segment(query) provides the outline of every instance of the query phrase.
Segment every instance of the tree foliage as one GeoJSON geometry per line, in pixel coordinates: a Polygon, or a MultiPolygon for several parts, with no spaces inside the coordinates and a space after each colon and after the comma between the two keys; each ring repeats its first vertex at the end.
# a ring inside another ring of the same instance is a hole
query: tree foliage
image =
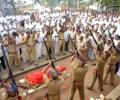
{"type": "Polygon", "coordinates": [[[103,5],[120,5],[120,0],[95,0],[98,2],[103,5]]]}

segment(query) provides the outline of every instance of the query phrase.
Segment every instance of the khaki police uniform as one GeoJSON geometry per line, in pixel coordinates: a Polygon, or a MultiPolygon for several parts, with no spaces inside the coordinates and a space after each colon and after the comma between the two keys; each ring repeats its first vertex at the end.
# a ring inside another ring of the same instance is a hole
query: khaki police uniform
{"type": "Polygon", "coordinates": [[[113,53],[112,53],[108,60],[105,70],[105,72],[104,83],[106,83],[109,73],[110,75],[110,80],[112,86],[114,84],[114,80],[115,70],[115,65],[119,58],[117,54],[113,53]]]}
{"type": "Polygon", "coordinates": [[[92,90],[94,86],[97,79],[98,79],[99,88],[102,92],[103,90],[103,77],[104,67],[108,59],[107,58],[105,59],[104,60],[103,55],[100,55],[100,54],[96,56],[96,68],[94,69],[93,76],[93,80],[91,85],[89,85],[91,86],[86,89],[92,90]]]}
{"type": "Polygon", "coordinates": [[[64,47],[65,49],[64,44],[64,32],[59,32],[59,53],[64,53],[64,47]]]}
{"type": "Polygon", "coordinates": [[[83,41],[84,37],[82,36],[81,35],[79,42],[78,43],[78,50],[80,50],[83,56],[86,57],[86,48],[85,43],[84,39],[83,41]],[[82,38],[83,38],[83,39],[80,39],[82,38]]]}
{"type": "Polygon", "coordinates": [[[35,63],[36,58],[35,45],[35,35],[31,34],[30,35],[27,40],[27,49],[29,58],[27,58],[31,61],[29,62],[34,62],[35,63]]]}
{"type": "MultiPolygon", "coordinates": [[[[74,44],[76,45],[76,33],[72,31],[69,32],[71,32],[70,36],[74,44]]],[[[74,47],[71,41],[70,42],[70,49],[73,50],[74,50],[74,47]]]]}
{"type": "Polygon", "coordinates": [[[53,47],[52,40],[52,33],[51,30],[49,34],[47,34],[47,44],[49,52],[50,53],[52,53],[53,49],[52,51],[53,47]]]}
{"type": "Polygon", "coordinates": [[[21,34],[20,41],[21,39],[20,44],[22,52],[22,58],[25,64],[26,63],[30,60],[29,59],[27,49],[27,43],[26,45],[27,37],[28,36],[22,35],[21,34]]]}
{"type": "Polygon", "coordinates": [[[49,81],[47,85],[47,92],[48,90],[47,95],[47,100],[61,100],[60,97],[60,89],[63,83],[63,80],[60,79],[54,80],[53,79],[49,81]]]}
{"type": "Polygon", "coordinates": [[[72,64],[72,66],[76,67],[74,69],[74,79],[72,85],[71,95],[69,100],[73,100],[74,95],[77,89],[78,89],[80,98],[81,100],[85,100],[84,86],[84,80],[86,73],[88,70],[88,68],[84,66],[82,66],[82,64],[80,60],[76,58],[75,58],[72,64]]]}
{"type": "Polygon", "coordinates": [[[11,39],[8,40],[8,48],[9,60],[9,64],[12,69],[14,65],[17,67],[19,67],[20,63],[17,52],[16,47],[16,41],[15,40],[11,38],[11,39]]]}

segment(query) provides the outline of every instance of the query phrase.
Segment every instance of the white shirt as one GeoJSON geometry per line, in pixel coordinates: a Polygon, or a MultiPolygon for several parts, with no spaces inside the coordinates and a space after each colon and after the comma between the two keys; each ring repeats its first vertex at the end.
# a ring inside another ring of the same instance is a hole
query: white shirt
{"type": "Polygon", "coordinates": [[[15,40],[16,40],[16,45],[19,45],[20,43],[20,37],[17,36],[15,40]]]}
{"type": "Polygon", "coordinates": [[[45,37],[45,33],[41,32],[38,38],[37,37],[38,42],[43,42],[43,41],[45,37]]]}
{"type": "Polygon", "coordinates": [[[2,49],[1,46],[1,42],[0,45],[0,57],[4,56],[3,55],[2,49]]]}
{"type": "Polygon", "coordinates": [[[120,40],[118,40],[114,39],[114,43],[116,47],[120,41],[120,40]]]}
{"type": "Polygon", "coordinates": [[[69,35],[70,35],[69,31],[65,31],[67,32],[64,32],[64,40],[67,41],[69,40],[69,35]]]}
{"type": "Polygon", "coordinates": [[[105,44],[103,52],[104,51],[105,53],[105,51],[109,51],[111,47],[111,45],[105,44]]]}
{"type": "Polygon", "coordinates": [[[52,39],[54,42],[58,42],[59,39],[58,34],[55,30],[52,35],[52,39]]]}

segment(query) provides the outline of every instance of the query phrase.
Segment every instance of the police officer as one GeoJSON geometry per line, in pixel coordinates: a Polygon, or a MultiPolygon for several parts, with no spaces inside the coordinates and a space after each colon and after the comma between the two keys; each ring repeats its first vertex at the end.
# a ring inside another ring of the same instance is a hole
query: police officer
{"type": "Polygon", "coordinates": [[[115,70],[115,66],[116,62],[120,59],[119,58],[117,51],[114,49],[113,48],[112,53],[109,58],[105,68],[105,72],[104,83],[106,84],[107,79],[109,74],[110,74],[110,81],[111,85],[114,85],[114,80],[115,70]]]}
{"type": "Polygon", "coordinates": [[[49,53],[51,54],[53,50],[52,49],[53,45],[52,44],[52,37],[53,31],[51,27],[48,27],[47,32],[47,36],[46,34],[47,40],[47,42],[46,40],[48,47],[49,53]]]}
{"type": "Polygon", "coordinates": [[[33,63],[36,64],[36,58],[35,45],[35,40],[36,42],[35,38],[35,34],[33,32],[29,32],[28,30],[27,35],[28,35],[27,38],[27,49],[29,57],[30,62],[29,63],[29,64],[33,63]]]}
{"type": "Polygon", "coordinates": [[[51,74],[51,78],[47,83],[47,91],[48,91],[46,96],[47,98],[47,100],[60,100],[61,99],[60,96],[60,89],[63,83],[63,79],[60,79],[57,72],[55,70],[51,70],[50,73],[51,74]]]}
{"type": "Polygon", "coordinates": [[[13,32],[12,37],[9,36],[8,43],[8,47],[9,61],[10,66],[13,70],[14,63],[16,67],[20,67],[20,63],[17,52],[16,46],[16,42],[15,38],[17,34],[15,33],[17,32],[13,32]]]}
{"type": "Polygon", "coordinates": [[[26,44],[27,38],[27,34],[23,32],[21,32],[20,37],[20,45],[22,53],[22,59],[24,63],[27,63],[29,59],[28,58],[27,45],[26,44]]]}
{"type": "Polygon", "coordinates": [[[108,59],[109,55],[108,54],[110,53],[106,52],[101,53],[103,52],[99,53],[101,52],[99,52],[96,57],[96,67],[93,72],[93,80],[91,85],[89,86],[91,87],[87,87],[87,89],[92,90],[97,79],[98,78],[99,89],[102,91],[103,91],[103,77],[104,67],[108,59]]]}
{"type": "Polygon", "coordinates": [[[64,44],[64,30],[62,26],[59,32],[59,53],[62,54],[60,53],[65,54],[64,49],[65,49],[64,44]]]}
{"type": "Polygon", "coordinates": [[[73,58],[72,59],[72,63],[71,63],[74,68],[75,66],[74,71],[74,77],[72,85],[71,95],[69,100],[73,100],[74,95],[77,89],[78,89],[80,98],[81,100],[85,100],[84,87],[84,80],[86,73],[88,70],[88,68],[84,66],[83,62],[79,59],[79,57],[75,54],[73,58]]]}

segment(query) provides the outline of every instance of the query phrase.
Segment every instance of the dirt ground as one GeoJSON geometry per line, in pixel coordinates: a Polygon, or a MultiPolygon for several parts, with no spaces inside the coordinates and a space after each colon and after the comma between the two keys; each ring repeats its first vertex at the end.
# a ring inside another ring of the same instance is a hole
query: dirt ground
{"type": "MultiPolygon", "coordinates": [[[[105,96],[113,89],[119,84],[120,84],[120,77],[116,76],[115,77],[115,85],[113,86],[109,85],[111,84],[104,85],[104,90],[103,92],[99,91],[98,87],[98,83],[96,81],[95,87],[94,85],[93,91],[90,91],[86,89],[86,86],[89,86],[90,85],[92,81],[93,73],[94,66],[89,63],[88,66],[89,70],[86,75],[85,79],[85,97],[86,99],[84,100],[90,100],[90,97],[98,98],[100,94],[103,94],[105,96]]],[[[68,99],[70,96],[71,88],[72,78],[73,74],[72,76],[66,79],[65,80],[63,85],[61,89],[61,100],[68,100],[68,99]]],[[[27,96],[26,100],[46,100],[45,97],[46,92],[46,88],[45,88],[43,89],[42,89],[28,96],[27,96]]],[[[56,65],[62,65],[66,67],[67,68],[67,72],[70,73],[72,72],[72,68],[71,68],[69,60],[70,60],[70,56],[69,58],[62,60],[58,62],[56,62],[56,65]]],[[[78,93],[77,91],[74,97],[74,100],[80,100],[79,97],[78,93]]],[[[19,79],[24,76],[22,75],[17,78],[18,79],[19,79]]],[[[108,82],[109,84],[109,79],[108,82]]]]}

